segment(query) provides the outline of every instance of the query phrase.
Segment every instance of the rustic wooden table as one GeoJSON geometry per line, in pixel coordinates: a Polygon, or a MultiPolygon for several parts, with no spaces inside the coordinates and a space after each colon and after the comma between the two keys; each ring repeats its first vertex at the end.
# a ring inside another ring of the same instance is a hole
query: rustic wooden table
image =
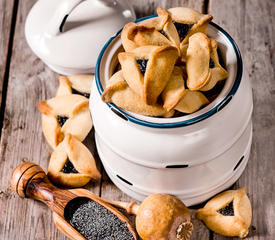
{"type": "MultiPolygon", "coordinates": [[[[53,72],[46,66],[32,53],[25,40],[24,33],[24,25],[27,14],[36,0],[1,0],[0,5],[0,73],[1,109],[0,116],[1,138],[0,185],[0,240],[40,239],[67,239],[56,228],[52,220],[51,213],[44,204],[31,200],[21,199],[9,188],[9,181],[12,170],[19,164],[25,161],[29,161],[39,164],[46,170],[51,152],[51,150],[44,138],[41,129],[40,113],[37,108],[37,103],[41,100],[53,97],[56,91],[58,75],[53,72]]],[[[275,0],[269,0],[174,0],[130,0],[134,5],[138,17],[153,14],[157,6],[166,8],[180,6],[189,6],[205,13],[211,13],[214,17],[213,21],[223,26],[232,36],[236,41],[241,50],[244,64],[244,78],[249,78],[253,87],[254,106],[253,119],[253,141],[251,153],[247,168],[241,177],[233,187],[246,186],[253,208],[253,221],[247,239],[275,239],[275,146],[275,80],[274,76],[275,58],[275,0]]],[[[113,185],[105,174],[102,181],[98,184],[92,183],[88,184],[88,189],[101,196],[118,200],[131,200],[113,185]]],[[[198,240],[205,239],[228,239],[210,231],[198,220],[194,219],[195,230],[192,239],[198,240]]],[[[86,141],[93,153],[97,156],[94,143],[92,132],[86,141]]]]}

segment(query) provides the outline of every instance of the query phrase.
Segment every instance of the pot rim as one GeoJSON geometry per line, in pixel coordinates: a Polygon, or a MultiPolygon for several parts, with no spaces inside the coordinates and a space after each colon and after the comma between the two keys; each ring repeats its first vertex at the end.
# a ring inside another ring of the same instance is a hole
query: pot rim
{"type": "MultiPolygon", "coordinates": [[[[237,45],[231,36],[222,28],[214,22],[208,23],[211,25],[223,34],[229,41],[235,53],[237,61],[237,68],[236,77],[234,83],[232,87],[225,98],[221,101],[217,103],[214,107],[203,113],[199,115],[192,118],[183,120],[176,122],[166,123],[162,123],[150,122],[136,117],[129,114],[125,111],[118,107],[114,104],[110,103],[105,103],[110,109],[115,111],[119,116],[125,120],[129,120],[131,122],[135,124],[153,128],[172,128],[188,126],[206,119],[218,112],[230,101],[237,91],[239,87],[242,77],[243,70],[243,66],[241,54],[239,49],[237,45]]],[[[97,60],[95,71],[95,79],[97,88],[100,95],[103,93],[103,88],[100,79],[100,67],[102,58],[107,48],[110,44],[122,31],[121,28],[117,33],[108,40],[101,50],[97,60]]],[[[133,22],[140,22],[152,18],[159,16],[157,15],[147,16],[136,20],[133,22]]],[[[154,116],[150,118],[155,118],[154,116]]]]}

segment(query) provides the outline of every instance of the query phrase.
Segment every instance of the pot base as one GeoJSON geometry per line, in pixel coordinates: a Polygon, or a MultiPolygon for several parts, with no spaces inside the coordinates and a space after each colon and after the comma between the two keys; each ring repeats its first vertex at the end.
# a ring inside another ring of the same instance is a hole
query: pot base
{"type": "MultiPolygon", "coordinates": [[[[203,186],[203,188],[198,189],[183,189],[179,191],[174,191],[170,189],[157,190],[152,186],[152,190],[148,191],[148,189],[140,189],[140,183],[133,182],[129,182],[128,179],[124,179],[117,171],[121,166],[121,162],[117,161],[117,157],[107,150],[104,143],[97,134],[95,135],[98,152],[105,169],[108,175],[114,184],[122,191],[133,198],[139,201],[143,201],[147,196],[153,193],[165,193],[177,196],[180,199],[184,202],[186,206],[190,206],[198,204],[203,202],[231,186],[236,182],[243,172],[247,164],[249,158],[252,139],[252,124],[250,123],[245,132],[236,142],[232,147],[230,151],[238,152],[237,148],[241,146],[242,156],[239,161],[233,163],[235,167],[228,169],[227,173],[220,178],[216,179],[215,183],[207,182],[207,185],[203,186]],[[111,161],[116,162],[118,168],[116,169],[111,168],[109,162],[111,161]]],[[[162,172],[162,177],[166,178],[164,173],[163,175],[163,171],[170,171],[170,169],[165,168],[158,170],[162,172]]],[[[140,177],[140,181],[144,182],[147,176],[143,176],[141,173],[140,177]]],[[[233,162],[236,157],[231,155],[227,160],[233,162]]],[[[131,169],[126,170],[129,171],[134,171],[133,175],[138,170],[134,167],[131,169]]],[[[183,175],[185,174],[186,168],[181,169],[183,175]]],[[[204,175],[210,174],[206,169],[204,175]]],[[[146,187],[150,187],[150,185],[148,182],[146,187]]],[[[194,179],[190,179],[191,182],[195,181],[194,179]]],[[[220,161],[223,161],[222,156],[221,157],[220,161]]],[[[183,184],[179,182],[180,186],[183,184]]],[[[158,180],[156,178],[156,183],[158,180]]],[[[196,175],[196,172],[193,173],[196,175]]],[[[167,175],[167,179],[169,178],[167,175]]]]}

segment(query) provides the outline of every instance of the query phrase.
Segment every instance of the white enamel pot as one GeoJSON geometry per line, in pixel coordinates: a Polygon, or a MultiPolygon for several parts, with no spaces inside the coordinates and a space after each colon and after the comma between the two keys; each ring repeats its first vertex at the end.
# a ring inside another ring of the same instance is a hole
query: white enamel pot
{"type": "MultiPolygon", "coordinates": [[[[167,193],[177,196],[188,206],[200,203],[232,185],[240,176],[246,166],[249,156],[252,137],[252,129],[251,116],[253,107],[251,86],[248,79],[242,78],[242,59],[236,44],[227,32],[214,23],[210,23],[207,34],[218,41],[219,48],[229,74],[222,91],[216,99],[207,106],[193,114],[168,119],[143,116],[126,111],[112,104],[106,104],[101,99],[101,95],[106,84],[112,74],[117,63],[117,55],[122,49],[119,32],[106,43],[99,56],[96,68],[95,79],[90,100],[90,107],[96,134],[96,141],[98,152],[107,173],[111,179],[122,191],[136,199],[141,201],[151,193],[167,193]]],[[[155,16],[156,15],[137,20],[141,21],[155,16]]]]}
{"type": "Polygon", "coordinates": [[[93,73],[99,52],[105,42],[124,25],[129,22],[135,20],[135,13],[130,3],[126,0],[39,0],[33,6],[28,15],[25,25],[25,34],[27,42],[34,53],[46,64],[54,71],[66,75],[93,73]]]}

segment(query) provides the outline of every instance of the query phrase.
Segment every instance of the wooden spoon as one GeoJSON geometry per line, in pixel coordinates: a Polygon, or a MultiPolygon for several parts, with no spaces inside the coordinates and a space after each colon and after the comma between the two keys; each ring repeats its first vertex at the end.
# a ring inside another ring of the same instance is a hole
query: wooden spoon
{"type": "Polygon", "coordinates": [[[114,201],[106,199],[102,199],[110,204],[124,209],[130,214],[136,214],[136,228],[139,235],[143,240],[186,240],[190,239],[193,230],[193,226],[190,220],[190,213],[187,207],[177,198],[173,196],[166,194],[151,194],[139,205],[135,202],[126,202],[114,201]]]}
{"type": "Polygon", "coordinates": [[[53,212],[53,218],[56,225],[59,230],[68,237],[73,240],[86,240],[83,236],[67,222],[64,216],[64,210],[68,203],[72,200],[79,197],[83,197],[88,198],[104,207],[117,217],[122,223],[126,223],[127,226],[134,239],[137,240],[137,235],[129,220],[121,213],[115,208],[103,201],[99,197],[87,190],[83,189],[74,189],[66,190],[58,188],[51,184],[42,168],[34,163],[27,162],[18,166],[13,172],[11,179],[11,187],[19,196],[23,198],[27,197],[35,199],[40,201],[46,204],[53,212]]]}

